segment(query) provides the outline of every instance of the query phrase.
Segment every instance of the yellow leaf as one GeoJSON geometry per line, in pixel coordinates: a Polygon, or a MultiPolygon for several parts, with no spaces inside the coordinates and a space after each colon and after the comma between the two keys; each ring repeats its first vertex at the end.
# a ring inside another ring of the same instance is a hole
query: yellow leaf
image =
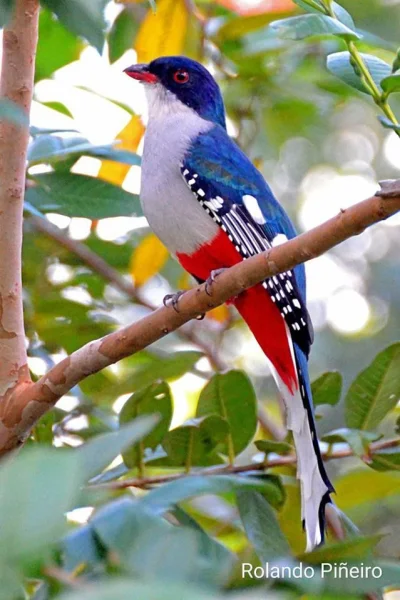
{"type": "Polygon", "coordinates": [[[343,475],[335,481],[335,488],[337,496],[337,502],[339,507],[346,512],[357,510],[361,504],[384,502],[391,495],[400,495],[400,477],[399,473],[391,472],[378,472],[365,468],[357,470],[353,470],[343,475]]]}
{"type": "Polygon", "coordinates": [[[206,313],[206,317],[222,324],[225,324],[230,318],[230,312],[228,306],[224,305],[221,305],[206,313]]]}
{"type": "MultiPolygon", "coordinates": [[[[125,127],[120,131],[116,137],[120,142],[117,146],[118,149],[135,152],[144,133],[145,129],[140,117],[135,115],[131,119],[125,127]]],[[[123,182],[130,168],[130,165],[108,160],[104,160],[99,171],[98,177],[116,185],[121,185],[123,182]]]]}
{"type": "Polygon", "coordinates": [[[139,63],[147,63],[160,56],[181,54],[184,46],[188,21],[188,15],[185,0],[158,0],[157,5],[157,9],[155,13],[149,9],[138,33],[135,44],[135,48],[137,53],[137,59],[139,63]]]}
{"type": "Polygon", "coordinates": [[[168,251],[158,238],[152,233],[143,238],[132,254],[130,264],[130,272],[137,286],[145,284],[148,280],[159,272],[165,264],[169,256],[168,251]]]}

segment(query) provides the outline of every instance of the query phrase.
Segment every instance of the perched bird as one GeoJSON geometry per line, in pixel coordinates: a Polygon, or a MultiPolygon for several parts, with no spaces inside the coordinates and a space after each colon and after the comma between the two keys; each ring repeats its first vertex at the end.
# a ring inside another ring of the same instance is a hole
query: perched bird
{"type": "MultiPolygon", "coordinates": [[[[260,173],[227,134],[223,99],[219,87],[211,75],[201,64],[182,56],[160,57],[149,64],[138,64],[125,69],[126,74],[144,84],[149,108],[149,120],[145,136],[142,166],[141,203],[151,228],[185,269],[200,282],[207,281],[210,287],[219,270],[233,265],[296,235],[293,225],[260,173]]],[[[313,335],[312,325],[306,306],[306,286],[304,266],[300,265],[293,270],[272,277],[240,294],[233,303],[251,330],[266,356],[286,407],[288,428],[292,430],[298,459],[298,477],[301,483],[302,517],[306,533],[308,551],[323,542],[325,507],[333,490],[322,461],[316,432],[307,362],[313,335]]]]}

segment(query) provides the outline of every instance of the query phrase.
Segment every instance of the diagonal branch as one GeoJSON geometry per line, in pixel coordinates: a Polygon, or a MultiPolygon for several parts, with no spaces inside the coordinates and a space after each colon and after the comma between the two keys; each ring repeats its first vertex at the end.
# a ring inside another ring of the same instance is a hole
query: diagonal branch
{"type": "MultiPolygon", "coordinates": [[[[30,221],[37,230],[47,235],[58,242],[62,246],[78,257],[96,273],[134,301],[151,310],[155,310],[155,306],[144,299],[138,292],[134,285],[123,277],[120,273],[95,252],[84,244],[71,238],[61,229],[45,218],[40,217],[36,215],[30,215],[30,221]]],[[[198,347],[208,359],[211,365],[217,370],[223,371],[225,366],[215,351],[201,340],[193,330],[183,329],[180,332],[181,337],[186,341],[198,347]]]]}
{"type": "Polygon", "coordinates": [[[134,301],[138,301],[147,308],[154,309],[150,304],[139,298],[136,290],[133,284],[125,279],[120,273],[109,264],[99,255],[84,244],[71,238],[61,229],[52,223],[46,218],[35,215],[31,215],[29,221],[34,224],[35,229],[45,234],[56,241],[62,246],[78,257],[96,273],[100,275],[104,280],[110,283],[134,301]]]}
{"type": "Polygon", "coordinates": [[[191,320],[219,305],[269,277],[291,269],[297,265],[319,256],[350,237],[359,234],[371,225],[387,218],[400,210],[400,181],[398,181],[398,196],[386,198],[376,195],[341,212],[335,217],[315,228],[279,246],[275,247],[236,265],[222,273],[212,287],[212,298],[206,293],[204,284],[189,291],[181,298],[179,314],[170,307],[163,307],[146,317],[133,324],[86,345],[59,363],[38,381],[26,388],[16,391],[3,414],[0,441],[0,453],[5,453],[23,441],[36,421],[73,387],[87,377],[120,360],[141,350],[191,320]]]}
{"type": "MultiPolygon", "coordinates": [[[[1,120],[0,125],[0,363],[0,417],[8,412],[10,397],[17,385],[30,382],[30,377],[27,362],[23,316],[21,268],[22,226],[26,155],[29,136],[29,131],[27,125],[17,125],[1,120]]],[[[11,23],[4,29],[2,65],[0,88],[0,98],[9,100],[19,107],[25,114],[29,115],[32,97],[35,57],[38,29],[39,0],[16,0],[11,23]]]]}

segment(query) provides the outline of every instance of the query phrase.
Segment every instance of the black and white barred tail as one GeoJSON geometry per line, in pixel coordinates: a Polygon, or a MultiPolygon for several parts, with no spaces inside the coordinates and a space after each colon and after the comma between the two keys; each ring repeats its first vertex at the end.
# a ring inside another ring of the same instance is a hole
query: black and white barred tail
{"type": "Polygon", "coordinates": [[[302,519],[307,539],[306,551],[310,551],[324,542],[325,530],[325,506],[331,502],[330,494],[335,491],[326,472],[322,459],[315,426],[311,391],[308,374],[307,357],[292,341],[288,330],[288,337],[292,352],[292,357],[295,363],[298,380],[298,388],[294,391],[290,391],[271,364],[271,369],[284,402],[287,415],[287,427],[292,431],[297,457],[297,477],[300,481],[301,491],[302,519]]]}

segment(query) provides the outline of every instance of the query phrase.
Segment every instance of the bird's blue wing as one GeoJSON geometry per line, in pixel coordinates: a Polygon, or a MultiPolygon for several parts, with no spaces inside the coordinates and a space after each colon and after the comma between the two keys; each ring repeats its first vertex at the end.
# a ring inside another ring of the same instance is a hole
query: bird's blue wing
{"type": "MultiPolygon", "coordinates": [[[[274,196],[271,190],[260,173],[220,126],[216,126],[207,132],[199,135],[192,143],[185,156],[181,166],[182,175],[187,184],[202,206],[227,234],[244,259],[270,248],[282,234],[290,239],[297,235],[289,218],[274,196]]],[[[262,283],[273,301],[277,305],[289,328],[294,342],[308,355],[313,338],[312,326],[305,304],[305,279],[304,266],[300,265],[293,270],[272,277],[262,283]]]]}

